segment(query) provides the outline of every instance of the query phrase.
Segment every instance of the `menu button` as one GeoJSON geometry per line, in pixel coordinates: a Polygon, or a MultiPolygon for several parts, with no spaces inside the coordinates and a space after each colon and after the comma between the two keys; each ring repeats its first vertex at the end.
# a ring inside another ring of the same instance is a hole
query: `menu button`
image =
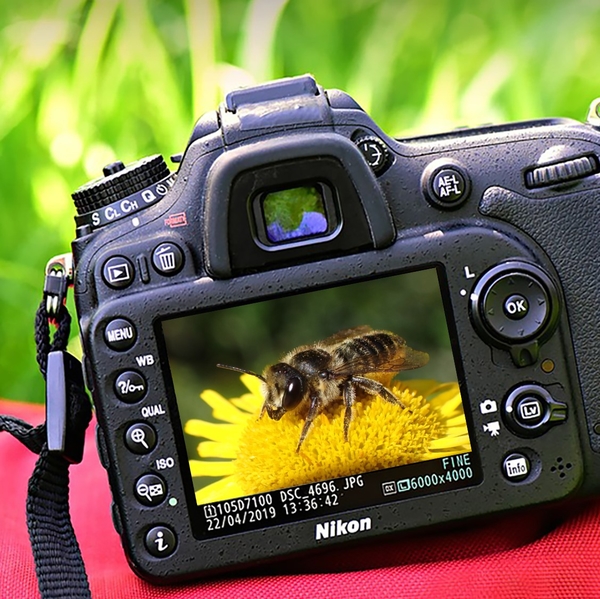
{"type": "Polygon", "coordinates": [[[117,318],[110,321],[106,327],[104,333],[104,340],[108,347],[116,351],[125,351],[129,349],[135,344],[137,337],[137,333],[134,325],[128,320],[121,318],[117,318]]]}

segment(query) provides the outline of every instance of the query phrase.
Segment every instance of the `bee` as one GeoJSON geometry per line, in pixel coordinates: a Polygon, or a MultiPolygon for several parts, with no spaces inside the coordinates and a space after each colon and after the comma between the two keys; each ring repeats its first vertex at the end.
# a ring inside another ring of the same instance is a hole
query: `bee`
{"type": "Polygon", "coordinates": [[[252,375],[260,379],[265,400],[259,418],[266,412],[270,418],[277,421],[287,412],[295,410],[306,417],[296,449],[298,453],[316,417],[334,403],[342,402],[345,407],[344,418],[344,437],[347,442],[355,403],[366,396],[379,396],[390,403],[406,409],[405,405],[391,392],[385,384],[366,375],[374,375],[390,384],[393,377],[400,371],[420,368],[429,362],[429,354],[409,348],[404,339],[392,332],[373,329],[366,325],[340,331],[322,341],[298,347],[289,352],[277,363],[266,367],[262,375],[241,368],[219,364],[218,367],[252,375]]]}

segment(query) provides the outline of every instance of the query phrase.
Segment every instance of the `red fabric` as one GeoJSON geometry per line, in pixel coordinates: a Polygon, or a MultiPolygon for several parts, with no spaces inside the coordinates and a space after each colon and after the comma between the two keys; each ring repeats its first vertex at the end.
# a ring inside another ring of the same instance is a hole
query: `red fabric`
{"type": "MultiPolygon", "coordinates": [[[[106,475],[97,460],[92,425],[89,430],[83,464],[71,468],[71,501],[73,522],[83,553],[94,599],[156,599],[175,598],[214,599],[307,597],[313,599],[328,597],[361,598],[400,597],[404,598],[543,599],[559,598],[600,599],[600,501],[596,500],[507,516],[478,525],[470,523],[461,530],[400,538],[302,558],[295,558],[272,565],[259,573],[255,569],[244,576],[227,575],[177,587],[155,587],[137,578],[128,567],[110,517],[110,495],[106,475]]],[[[24,510],[27,485],[36,457],[5,432],[0,435],[0,599],[26,599],[39,597],[26,527],[24,510]]],[[[43,420],[43,407],[0,401],[0,413],[14,415],[35,424],[43,420]]]]}

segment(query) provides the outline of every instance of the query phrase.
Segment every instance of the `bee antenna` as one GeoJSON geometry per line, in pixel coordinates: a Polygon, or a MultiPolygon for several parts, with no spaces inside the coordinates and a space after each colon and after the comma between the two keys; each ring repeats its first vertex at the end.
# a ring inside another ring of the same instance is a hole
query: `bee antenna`
{"type": "Polygon", "coordinates": [[[265,378],[261,375],[254,372],[237,367],[221,364],[219,364],[215,365],[219,368],[225,369],[251,375],[258,378],[264,382],[266,382],[265,378]]]}

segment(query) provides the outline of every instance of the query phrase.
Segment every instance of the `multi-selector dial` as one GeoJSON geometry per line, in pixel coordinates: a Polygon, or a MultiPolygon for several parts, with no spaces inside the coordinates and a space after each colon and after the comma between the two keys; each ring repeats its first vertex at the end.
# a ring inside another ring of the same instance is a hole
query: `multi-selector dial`
{"type": "Polygon", "coordinates": [[[539,346],[547,340],[555,329],[558,322],[559,310],[558,292],[552,280],[539,268],[529,263],[514,261],[510,261],[499,265],[487,271],[477,283],[471,296],[471,314],[478,333],[487,341],[510,351],[513,360],[517,366],[526,366],[536,362],[539,351],[539,346]]]}

